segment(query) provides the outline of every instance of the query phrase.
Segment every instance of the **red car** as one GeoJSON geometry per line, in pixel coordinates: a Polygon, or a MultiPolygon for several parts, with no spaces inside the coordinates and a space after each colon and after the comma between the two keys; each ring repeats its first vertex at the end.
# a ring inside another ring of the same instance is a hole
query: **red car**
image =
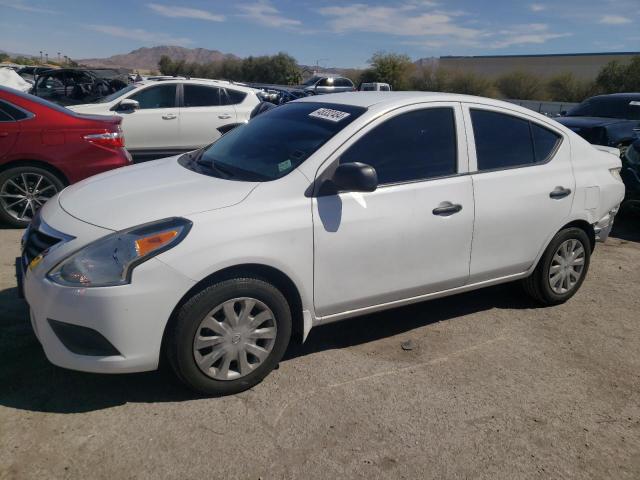
{"type": "Polygon", "coordinates": [[[124,147],[124,140],[120,125],[121,117],[81,115],[42,99],[13,89],[0,86],[0,222],[19,227],[26,226],[37,211],[46,201],[67,185],[108,170],[131,164],[131,157],[124,147]]]}

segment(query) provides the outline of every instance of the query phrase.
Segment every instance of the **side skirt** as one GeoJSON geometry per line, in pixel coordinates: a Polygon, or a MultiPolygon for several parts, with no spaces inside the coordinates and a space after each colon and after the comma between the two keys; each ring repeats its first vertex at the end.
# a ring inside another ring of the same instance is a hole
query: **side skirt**
{"type": "Polygon", "coordinates": [[[376,305],[355,310],[346,311],[335,314],[315,318],[313,322],[313,326],[317,326],[359,316],[420,302],[449,296],[499,284],[512,282],[526,277],[530,274],[530,270],[522,273],[507,276],[454,288],[447,290],[436,292],[414,297],[376,305]]]}

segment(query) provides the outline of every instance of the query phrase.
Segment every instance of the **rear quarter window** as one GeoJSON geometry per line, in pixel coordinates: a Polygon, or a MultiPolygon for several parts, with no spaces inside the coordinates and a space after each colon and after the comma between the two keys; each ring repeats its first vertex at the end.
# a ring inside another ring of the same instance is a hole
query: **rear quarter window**
{"type": "Polygon", "coordinates": [[[247,93],[236,90],[230,89],[226,89],[226,105],[233,105],[242,103],[246,97],[247,93]]]}

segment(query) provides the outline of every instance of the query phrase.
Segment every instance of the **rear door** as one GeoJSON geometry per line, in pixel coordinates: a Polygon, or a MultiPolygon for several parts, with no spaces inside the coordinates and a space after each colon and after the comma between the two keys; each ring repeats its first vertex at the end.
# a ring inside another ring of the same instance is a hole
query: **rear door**
{"type": "Polygon", "coordinates": [[[182,87],[182,101],[180,109],[180,131],[179,146],[187,148],[197,148],[208,144],[216,140],[221,135],[217,128],[231,123],[236,123],[236,112],[233,106],[229,104],[224,89],[214,86],[184,83],[182,87]]]}
{"type": "Polygon", "coordinates": [[[470,284],[521,273],[529,269],[550,238],[565,224],[571,209],[575,188],[575,183],[570,160],[570,141],[551,124],[532,119],[518,112],[509,112],[483,105],[470,105],[464,106],[475,200],[475,219],[470,271],[470,284]]]}
{"type": "Polygon", "coordinates": [[[19,136],[20,130],[19,120],[27,118],[28,114],[10,103],[0,100],[0,159],[4,157],[10,153],[19,136]]]}
{"type": "Polygon", "coordinates": [[[160,82],[135,93],[125,98],[138,101],[140,105],[139,109],[129,112],[117,112],[123,119],[122,125],[128,149],[133,151],[156,150],[173,150],[180,146],[180,110],[177,104],[177,84],[160,82]]]}

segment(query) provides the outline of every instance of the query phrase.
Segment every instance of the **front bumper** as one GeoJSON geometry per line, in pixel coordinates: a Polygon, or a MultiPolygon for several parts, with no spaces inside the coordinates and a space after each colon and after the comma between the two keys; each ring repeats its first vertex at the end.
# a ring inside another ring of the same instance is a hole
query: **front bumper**
{"type": "Polygon", "coordinates": [[[25,298],[30,307],[32,326],[50,362],[63,368],[98,373],[123,373],[155,370],[158,366],[164,330],[173,310],[185,293],[193,286],[194,282],[169,267],[155,257],[142,264],[134,270],[131,284],[113,287],[79,288],[60,286],[48,280],[45,275],[48,269],[37,266],[32,270],[27,267],[23,278],[25,298]],[[92,330],[107,340],[117,354],[101,355],[98,350],[89,355],[75,353],[71,350],[79,351],[51,327],[60,321],[69,326],[77,326],[92,330]]]}

